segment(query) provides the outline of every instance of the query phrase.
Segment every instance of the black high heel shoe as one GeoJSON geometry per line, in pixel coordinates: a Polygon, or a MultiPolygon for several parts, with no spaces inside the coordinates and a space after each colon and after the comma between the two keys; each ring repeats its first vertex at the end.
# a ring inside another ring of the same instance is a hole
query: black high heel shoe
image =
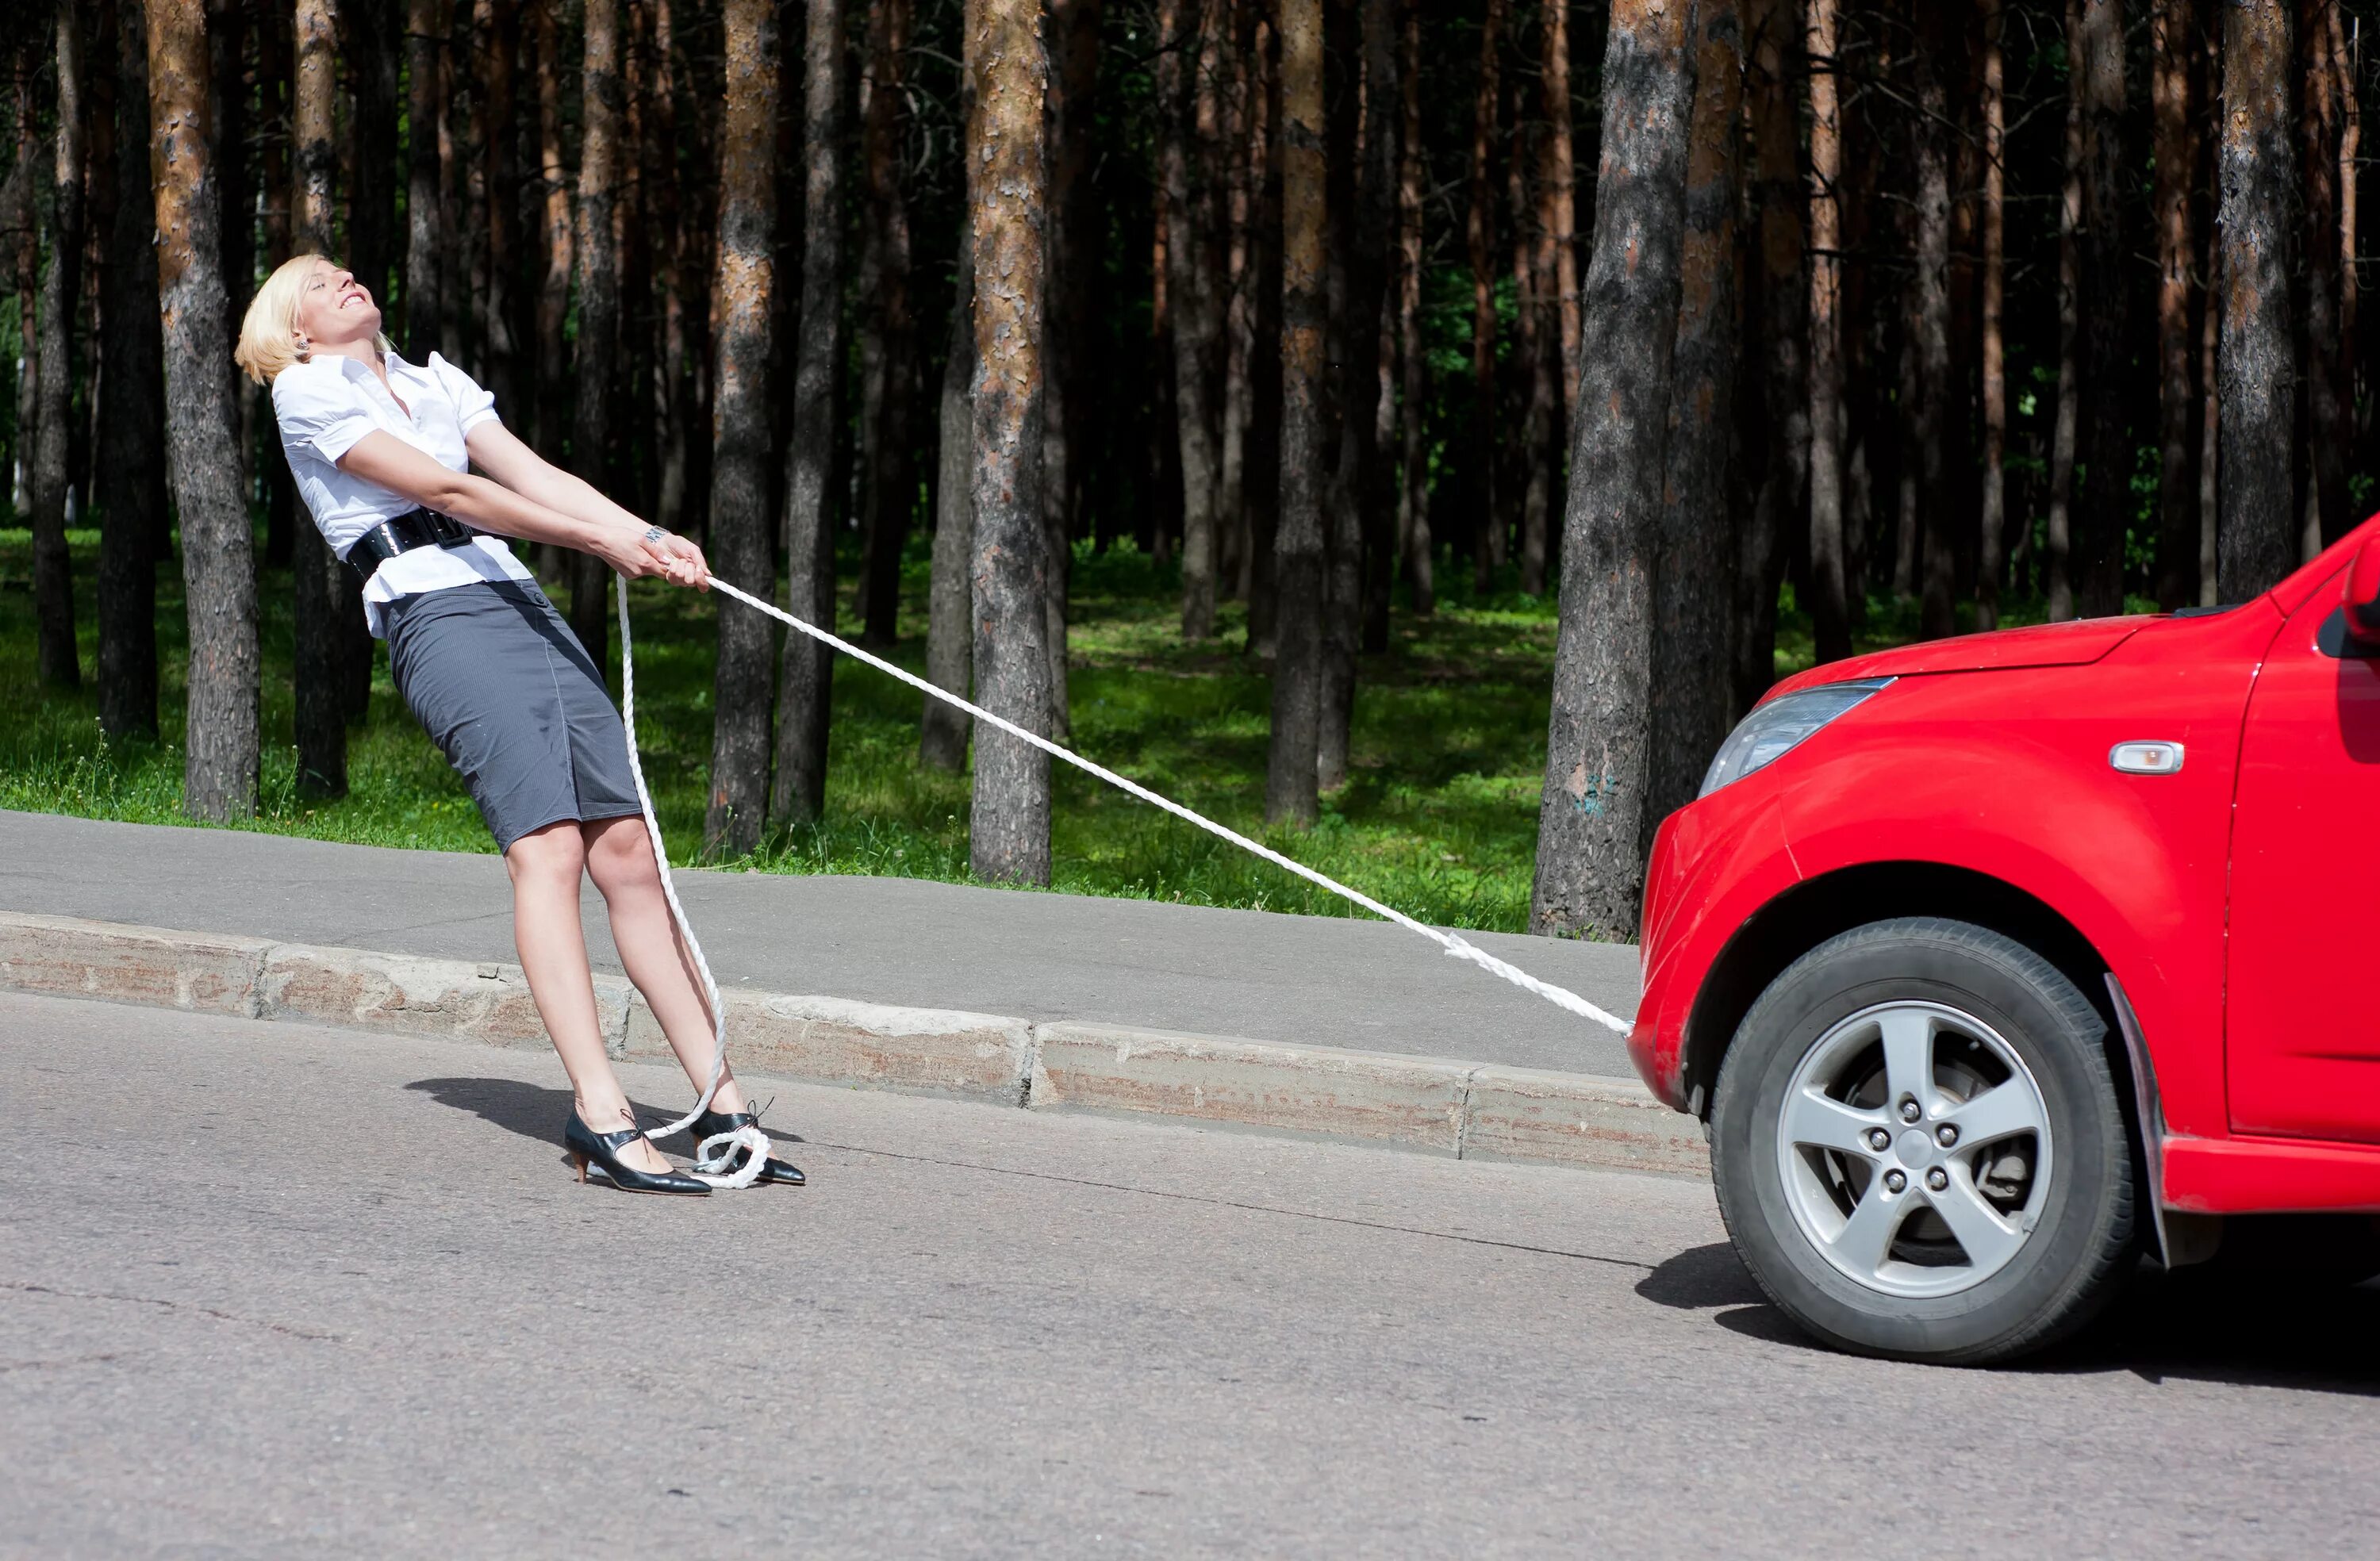
{"type": "MultiPolygon", "coordinates": [[[[749,1111],[732,1113],[706,1110],[696,1119],[689,1131],[697,1145],[709,1138],[759,1124],[759,1113],[749,1111]]],[[[796,1186],[806,1185],[806,1176],[799,1168],[772,1156],[765,1163],[758,1181],[796,1186]]],[[[739,1147],[731,1154],[727,1165],[717,1174],[732,1175],[742,1168],[750,1151],[739,1147]]]]}
{"type": "Polygon", "coordinates": [[[708,1196],[711,1188],[698,1180],[674,1170],[661,1173],[649,1172],[621,1162],[618,1152],[641,1136],[641,1130],[633,1127],[600,1135],[587,1126],[574,1108],[565,1125],[565,1143],[583,1184],[587,1180],[590,1164],[615,1187],[626,1192],[708,1196]]]}

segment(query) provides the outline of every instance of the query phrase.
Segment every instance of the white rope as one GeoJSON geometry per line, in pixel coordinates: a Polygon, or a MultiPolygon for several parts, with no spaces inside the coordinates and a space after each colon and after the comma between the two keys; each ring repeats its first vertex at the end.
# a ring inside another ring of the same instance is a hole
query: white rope
{"type": "MultiPolygon", "coordinates": [[[[1572,1013],[1624,1035],[1631,1024],[1561,986],[1539,980],[1451,933],[1427,925],[1246,837],[794,615],[714,575],[711,587],[756,609],[814,639],[830,646],[1114,786],[1403,927],[1440,944],[1449,956],[1463,959],[1572,1013]]],[[[628,669],[625,581],[622,583],[620,598],[624,661],[624,696],[633,682],[628,669]]],[[[645,811],[659,853],[660,837],[648,799],[645,811]]],[[[632,717],[629,726],[632,758],[635,745],[632,717]]],[[[678,905],[673,889],[669,898],[674,912],[678,905]]],[[[689,926],[685,933],[691,947],[695,942],[689,926]]],[[[714,1014],[718,1011],[716,989],[712,987],[714,1014]]],[[[664,855],[663,882],[669,882],[664,855]]],[[[644,782],[638,772],[640,798],[644,782]]]]}

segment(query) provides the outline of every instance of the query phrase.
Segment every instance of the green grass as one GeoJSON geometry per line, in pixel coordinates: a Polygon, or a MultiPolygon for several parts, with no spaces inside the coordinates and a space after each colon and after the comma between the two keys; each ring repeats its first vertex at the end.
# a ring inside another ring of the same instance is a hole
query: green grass
{"type": "MultiPolygon", "coordinates": [[[[1175,631],[1178,575],[1127,550],[1077,560],[1070,663],[1075,747],[1121,772],[1412,913],[1446,925],[1516,931],[1525,924],[1554,634],[1553,607],[1510,592],[1474,603],[1458,592],[1428,621],[1398,614],[1391,649],[1362,666],[1348,781],[1311,831],[1264,831],[1261,816],[1270,684],[1244,659],[1245,612],[1228,604],[1215,642],[1187,647],[1175,631]]],[[[76,693],[42,689],[35,680],[29,536],[0,529],[0,807],[180,825],[185,632],[177,571],[159,570],[162,742],[110,744],[99,733],[93,691],[95,531],[73,534],[85,687],[76,693]]],[[[838,659],[825,821],[772,836],[746,865],[771,871],[967,878],[967,782],[917,762],[918,695],[866,667],[838,659]]],[[[368,720],[350,732],[350,794],[330,802],[298,794],[291,733],[289,587],[285,572],[262,579],[265,753],[260,814],[235,828],[384,846],[489,852],[493,846],[461,785],[405,709],[380,665],[368,720]]],[[[1054,767],[1053,888],[1062,891],[1316,914],[1346,914],[1344,902],[1063,766],[1054,767]]],[[[743,611],[650,584],[634,591],[643,758],[674,862],[698,859],[707,776],[714,611],[743,611]]],[[[911,559],[895,661],[922,669],[925,555],[911,559]]]]}

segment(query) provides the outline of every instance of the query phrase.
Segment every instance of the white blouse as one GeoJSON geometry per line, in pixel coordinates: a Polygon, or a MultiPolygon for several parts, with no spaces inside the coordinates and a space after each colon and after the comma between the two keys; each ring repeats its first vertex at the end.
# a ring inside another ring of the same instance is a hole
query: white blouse
{"type": "MultiPolygon", "coordinates": [[[[410,364],[391,350],[384,362],[394,398],[367,364],[344,355],[323,354],[285,369],[272,381],[272,398],[284,449],[299,492],[330,547],[341,556],[371,526],[419,507],[413,500],[338,467],[339,459],[370,431],[389,432],[457,472],[468,470],[467,436],[473,428],[496,418],[492,394],[434,351],[424,367],[410,364]]],[[[503,538],[482,534],[469,546],[413,548],[382,563],[363,588],[366,614],[372,635],[383,636],[382,606],[400,597],[484,581],[533,579],[503,538]]]]}

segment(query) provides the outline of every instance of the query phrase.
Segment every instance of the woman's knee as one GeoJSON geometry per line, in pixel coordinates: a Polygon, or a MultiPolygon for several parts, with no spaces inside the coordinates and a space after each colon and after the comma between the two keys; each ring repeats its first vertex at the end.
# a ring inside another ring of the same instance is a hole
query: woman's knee
{"type": "Polygon", "coordinates": [[[516,888],[532,885],[566,884],[575,889],[577,879],[589,865],[585,846],[575,820],[562,820],[522,835],[505,851],[504,857],[508,872],[516,888]]]}
{"type": "Polygon", "coordinates": [[[586,828],[587,865],[599,889],[608,896],[618,892],[658,891],[661,877],[650,837],[640,817],[609,819],[586,828]]]}

